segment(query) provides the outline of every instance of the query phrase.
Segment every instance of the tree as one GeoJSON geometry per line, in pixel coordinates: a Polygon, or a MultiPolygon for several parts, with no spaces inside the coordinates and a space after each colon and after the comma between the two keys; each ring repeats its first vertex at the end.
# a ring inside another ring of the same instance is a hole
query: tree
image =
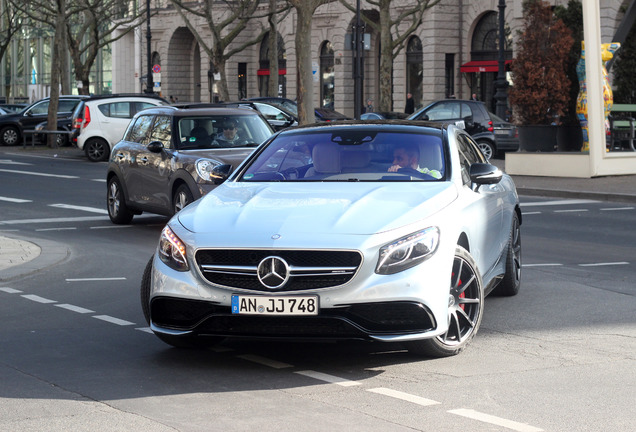
{"type": "Polygon", "coordinates": [[[13,38],[23,27],[24,14],[16,7],[15,3],[22,1],[20,0],[7,0],[0,3],[0,27],[3,31],[0,34],[0,61],[2,60],[13,38]]]}
{"type": "Polygon", "coordinates": [[[572,46],[569,52],[566,67],[566,72],[571,84],[569,94],[569,99],[565,122],[567,124],[579,126],[579,121],[576,112],[576,108],[577,100],[580,89],[576,69],[581,53],[581,42],[583,39],[583,14],[581,1],[575,0],[569,0],[567,7],[561,6],[557,6],[554,11],[556,17],[562,20],[565,25],[569,28],[572,34],[573,40],[572,46]]]}
{"type": "Polygon", "coordinates": [[[313,84],[311,60],[311,50],[312,44],[311,35],[312,21],[313,15],[318,7],[324,4],[331,2],[333,0],[287,0],[291,3],[297,14],[297,23],[295,40],[297,76],[297,97],[299,124],[306,124],[315,122],[315,115],[313,97],[313,84]]]}
{"type": "Polygon", "coordinates": [[[257,36],[231,49],[229,47],[246,28],[249,22],[256,19],[279,13],[287,9],[287,6],[259,15],[255,14],[260,4],[260,0],[224,0],[225,8],[219,19],[219,9],[217,0],[204,0],[194,3],[189,1],[171,0],[180,15],[200,46],[207,54],[212,64],[214,71],[220,74],[219,93],[221,100],[229,100],[229,91],[227,83],[226,62],[235,54],[242,51],[247,47],[261,42],[268,30],[261,26],[261,31],[257,36]],[[208,43],[196,26],[190,16],[203,19],[212,35],[212,44],[208,43]]]}
{"type": "Polygon", "coordinates": [[[556,19],[548,2],[541,0],[525,0],[523,4],[523,26],[520,32],[517,54],[512,64],[514,86],[510,89],[510,101],[514,108],[515,119],[522,125],[551,125],[557,117],[562,117],[566,112],[568,107],[570,82],[566,73],[566,65],[573,40],[570,31],[560,19],[556,19]]]}
{"type": "Polygon", "coordinates": [[[633,72],[636,71],[636,26],[633,26],[620,50],[617,54],[617,58],[613,66],[614,76],[614,82],[616,89],[614,92],[614,99],[616,103],[632,104],[636,102],[636,74],[633,72]]]}
{"type": "MultiPolygon", "coordinates": [[[[420,26],[425,12],[440,2],[442,0],[418,0],[409,2],[405,4],[398,0],[365,0],[371,5],[376,7],[379,13],[379,21],[373,21],[367,13],[362,15],[363,20],[380,35],[380,62],[379,77],[380,87],[379,102],[377,107],[378,111],[393,111],[393,92],[392,86],[393,80],[393,64],[395,59],[405,46],[408,39],[420,26]],[[403,6],[399,9],[395,6],[399,3],[403,6]]],[[[347,8],[355,12],[355,7],[348,3],[352,0],[340,0],[347,8]]]]}

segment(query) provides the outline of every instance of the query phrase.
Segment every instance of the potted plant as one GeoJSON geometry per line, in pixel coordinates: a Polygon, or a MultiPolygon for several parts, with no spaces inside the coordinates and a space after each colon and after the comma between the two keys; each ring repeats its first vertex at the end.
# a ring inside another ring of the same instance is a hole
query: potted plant
{"type": "Polygon", "coordinates": [[[542,0],[524,0],[523,5],[523,26],[519,33],[518,49],[512,65],[513,80],[514,84],[510,91],[510,99],[513,109],[514,120],[518,124],[521,151],[554,151],[556,144],[556,125],[560,123],[568,108],[570,84],[566,71],[569,54],[573,41],[570,31],[561,20],[556,18],[549,3],[542,0]]]}

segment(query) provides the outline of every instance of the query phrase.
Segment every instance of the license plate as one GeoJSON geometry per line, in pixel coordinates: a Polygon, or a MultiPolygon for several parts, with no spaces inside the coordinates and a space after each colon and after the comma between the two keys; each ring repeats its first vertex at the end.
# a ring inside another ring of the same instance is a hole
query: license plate
{"type": "Polygon", "coordinates": [[[232,313],[246,315],[317,315],[319,307],[317,296],[283,296],[279,297],[267,296],[256,296],[232,295],[232,313]]]}

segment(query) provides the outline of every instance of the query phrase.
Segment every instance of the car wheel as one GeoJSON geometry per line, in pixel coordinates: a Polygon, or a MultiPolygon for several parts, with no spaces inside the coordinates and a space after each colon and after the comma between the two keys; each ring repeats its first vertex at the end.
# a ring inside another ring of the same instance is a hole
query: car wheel
{"type": "Polygon", "coordinates": [[[518,294],[520,288],[522,259],[521,261],[521,236],[520,225],[518,216],[515,211],[513,217],[512,226],[506,256],[506,270],[503,278],[493,292],[493,294],[503,296],[513,296],[518,294]]]}
{"type": "Polygon", "coordinates": [[[175,214],[184,208],[189,204],[194,201],[193,194],[186,185],[180,185],[177,189],[173,197],[173,213],[175,214]]]}
{"type": "Polygon", "coordinates": [[[477,142],[478,146],[482,152],[485,157],[489,160],[495,157],[496,153],[496,149],[493,143],[489,141],[483,141],[483,140],[477,142]]]}
{"type": "Polygon", "coordinates": [[[20,139],[20,135],[19,131],[16,127],[12,126],[7,126],[0,131],[0,138],[2,145],[7,146],[12,146],[17,145],[20,139]]]}
{"type": "Polygon", "coordinates": [[[482,280],[475,261],[467,250],[457,245],[454,260],[450,283],[448,315],[448,331],[444,334],[434,338],[410,342],[406,345],[411,352],[429,357],[446,357],[458,354],[465,348],[478,331],[482,318],[484,307],[484,294],[482,280]]]}
{"type": "Polygon", "coordinates": [[[140,297],[142,308],[143,314],[147,324],[150,324],[150,309],[149,302],[151,281],[152,269],[152,264],[153,258],[151,257],[146,266],[143,273],[140,290],[140,297]]]}
{"type": "Polygon", "coordinates": [[[130,223],[134,215],[134,214],[128,207],[125,201],[125,196],[119,180],[115,175],[108,180],[107,193],[107,208],[109,216],[112,222],[116,224],[126,224],[130,223]]]}
{"type": "Polygon", "coordinates": [[[85,153],[87,157],[90,161],[95,162],[103,161],[107,160],[110,154],[110,149],[109,145],[105,140],[97,138],[91,138],[85,142],[84,147],[85,153]]]}

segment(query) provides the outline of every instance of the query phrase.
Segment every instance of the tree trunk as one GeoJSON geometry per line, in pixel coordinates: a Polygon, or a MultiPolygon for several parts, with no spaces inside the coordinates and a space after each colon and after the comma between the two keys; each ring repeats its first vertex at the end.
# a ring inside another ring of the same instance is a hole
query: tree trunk
{"type": "Polygon", "coordinates": [[[269,37],[268,41],[269,45],[269,79],[267,93],[268,97],[278,97],[279,77],[279,63],[278,56],[279,58],[278,45],[278,35],[276,23],[277,18],[273,13],[276,9],[277,0],[269,0],[269,9],[271,14],[268,18],[269,26],[269,37]]]}
{"type": "Polygon", "coordinates": [[[313,97],[313,82],[311,62],[311,32],[312,18],[315,7],[311,8],[300,6],[296,6],[297,16],[297,25],[295,38],[297,59],[297,80],[298,84],[297,93],[299,124],[307,124],[315,122],[315,117],[313,97]]]}
{"type": "Polygon", "coordinates": [[[380,82],[378,111],[393,111],[393,76],[393,44],[391,32],[390,2],[387,0],[382,0],[379,10],[380,14],[380,43],[381,47],[379,71],[379,84],[380,82]]]}
{"type": "MultiPolygon", "coordinates": [[[[57,0],[57,12],[54,42],[54,47],[51,66],[51,82],[50,97],[47,120],[47,130],[57,130],[57,112],[59,104],[59,92],[61,71],[60,58],[62,54],[66,55],[66,52],[62,53],[61,45],[61,38],[65,37],[65,24],[64,20],[65,0],[57,0]]],[[[52,148],[57,147],[56,134],[47,134],[47,145],[52,148]]]]}

